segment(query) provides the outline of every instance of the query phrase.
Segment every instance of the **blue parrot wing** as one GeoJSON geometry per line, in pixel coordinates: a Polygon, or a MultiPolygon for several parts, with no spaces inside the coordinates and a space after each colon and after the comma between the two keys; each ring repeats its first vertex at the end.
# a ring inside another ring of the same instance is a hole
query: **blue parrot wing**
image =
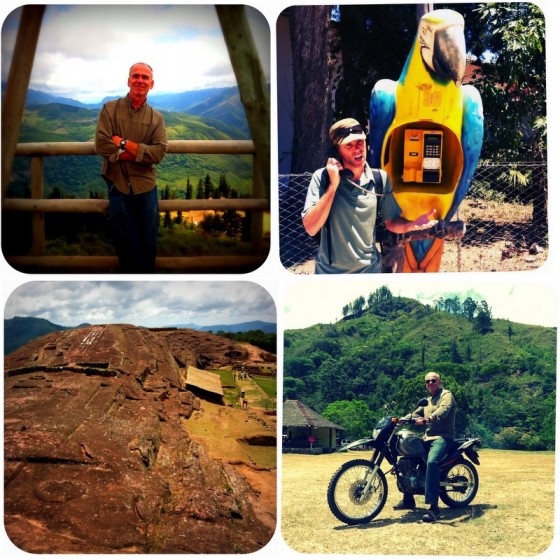
{"type": "Polygon", "coordinates": [[[369,162],[371,167],[376,168],[381,168],[381,154],[384,140],[386,133],[394,118],[396,109],[395,96],[397,82],[390,80],[384,79],[378,81],[373,88],[370,98],[370,102],[369,113],[370,117],[369,130],[369,162]]]}
{"type": "Polygon", "coordinates": [[[479,159],[482,146],[484,125],[483,124],[483,116],[482,101],[479,93],[477,89],[469,85],[462,86],[463,92],[463,122],[461,136],[461,143],[463,152],[464,160],[463,170],[457,186],[451,207],[445,219],[450,220],[457,210],[471,184],[479,159]]]}

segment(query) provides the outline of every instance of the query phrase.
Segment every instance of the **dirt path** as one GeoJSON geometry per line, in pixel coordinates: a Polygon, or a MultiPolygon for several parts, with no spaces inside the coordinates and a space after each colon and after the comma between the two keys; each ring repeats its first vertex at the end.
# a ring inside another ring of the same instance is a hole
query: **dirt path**
{"type": "Polygon", "coordinates": [[[401,498],[393,476],[388,475],[389,494],[386,505],[378,517],[365,525],[347,526],[337,520],[328,509],[326,490],[332,475],[342,463],[355,458],[369,458],[371,454],[366,452],[337,453],[314,456],[283,454],[282,459],[282,535],[288,546],[300,553],[347,555],[407,555],[422,558],[447,555],[457,557],[469,556],[500,557],[511,556],[520,557],[541,555],[551,543],[554,533],[554,452],[524,452],[481,449],[478,469],[480,480],[479,492],[470,506],[453,509],[442,506],[442,517],[428,529],[421,519],[426,510],[422,497],[417,499],[417,509],[409,512],[396,511],[392,508],[401,498]]]}

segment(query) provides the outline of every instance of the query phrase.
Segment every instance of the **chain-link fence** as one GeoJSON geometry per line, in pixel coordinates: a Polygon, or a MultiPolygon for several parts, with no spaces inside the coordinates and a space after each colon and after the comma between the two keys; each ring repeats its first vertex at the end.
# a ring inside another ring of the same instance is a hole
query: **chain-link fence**
{"type": "MultiPolygon", "coordinates": [[[[440,271],[487,271],[526,270],[539,267],[546,259],[548,231],[547,214],[547,177],[546,164],[524,163],[483,163],[478,166],[470,188],[457,213],[452,219],[465,221],[466,233],[462,239],[446,242],[440,271]]],[[[313,272],[313,263],[319,242],[307,234],[302,225],[301,215],[311,175],[307,173],[296,175],[279,175],[280,258],[285,268],[300,274],[313,272]]]]}

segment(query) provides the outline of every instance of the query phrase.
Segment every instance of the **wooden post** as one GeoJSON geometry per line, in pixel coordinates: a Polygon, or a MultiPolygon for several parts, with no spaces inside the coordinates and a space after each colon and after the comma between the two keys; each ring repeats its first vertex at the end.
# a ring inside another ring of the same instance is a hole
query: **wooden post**
{"type": "Polygon", "coordinates": [[[2,106],[2,154],[1,158],[2,168],[2,201],[5,198],[10,177],[25,106],[25,102],[29,85],[35,53],[44,12],[46,8],[44,5],[27,5],[22,8],[22,12],[7,83],[6,89],[2,106]]]}
{"type": "MultiPolygon", "coordinates": [[[[251,211],[251,239],[253,251],[257,254],[262,254],[264,224],[264,212],[260,210],[258,211],[251,211]]],[[[258,170],[258,157],[256,154],[253,158],[253,197],[263,199],[261,198],[266,198],[266,192],[263,180],[262,175],[258,170]]]]}
{"type": "Polygon", "coordinates": [[[216,9],[240,93],[241,100],[244,106],[255,148],[257,165],[265,185],[270,185],[270,103],[263,71],[248,22],[245,13],[243,5],[217,5],[216,9]]]}
{"type": "MultiPolygon", "coordinates": [[[[255,156],[253,160],[253,198],[262,198],[266,197],[266,189],[270,184],[270,103],[263,72],[259,57],[246,16],[244,5],[218,5],[216,9],[238,86],[242,103],[244,107],[255,148],[255,156]]],[[[253,249],[258,255],[262,251],[263,225],[264,215],[262,211],[253,211],[251,215],[251,237],[253,249]]]]}

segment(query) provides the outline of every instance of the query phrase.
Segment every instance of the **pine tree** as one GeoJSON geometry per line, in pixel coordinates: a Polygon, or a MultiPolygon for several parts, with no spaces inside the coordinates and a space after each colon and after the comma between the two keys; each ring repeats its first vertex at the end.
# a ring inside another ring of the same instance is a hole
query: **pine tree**
{"type": "Polygon", "coordinates": [[[204,199],[204,184],[203,179],[199,179],[199,183],[198,184],[196,198],[197,200],[204,199]]]}
{"type": "Polygon", "coordinates": [[[219,181],[218,192],[219,196],[225,198],[229,198],[230,194],[230,188],[227,182],[227,180],[225,174],[221,174],[219,181]]]}
{"type": "Polygon", "coordinates": [[[208,199],[209,198],[210,198],[213,192],[214,188],[214,186],[211,179],[209,174],[207,174],[204,180],[204,198],[208,199]]]}

